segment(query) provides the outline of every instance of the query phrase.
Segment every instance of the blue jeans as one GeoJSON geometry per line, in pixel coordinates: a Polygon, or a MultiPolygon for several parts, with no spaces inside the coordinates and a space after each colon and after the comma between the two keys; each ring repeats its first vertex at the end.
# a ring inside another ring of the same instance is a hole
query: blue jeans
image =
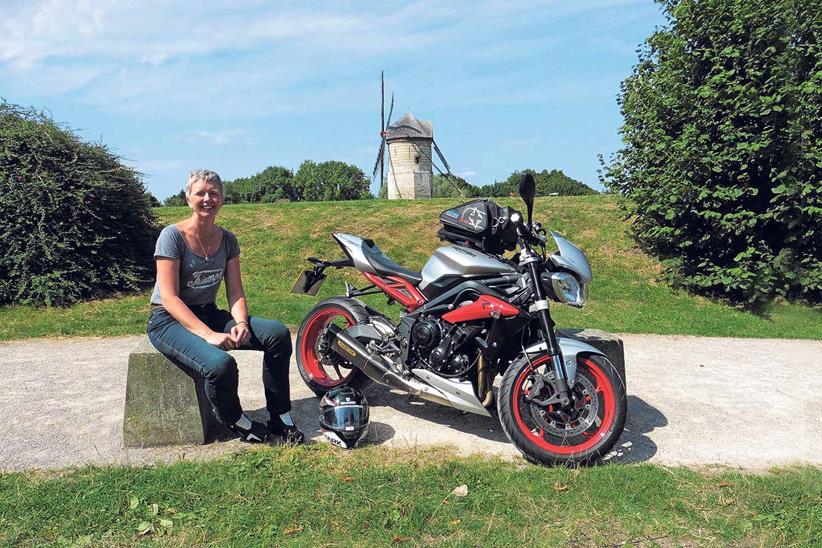
{"type": "MultiPolygon", "coordinates": [[[[152,310],[149,315],[147,330],[149,339],[156,348],[180,367],[198,374],[204,379],[205,391],[218,419],[229,426],[240,418],[242,411],[238,395],[238,370],[236,362],[230,354],[186,329],[163,308],[159,307],[152,310]]],[[[250,340],[242,349],[260,350],[264,352],[262,374],[267,409],[271,418],[291,410],[288,372],[292,350],[291,336],[287,328],[281,322],[251,316],[249,320],[250,340]]],[[[190,306],[193,313],[213,331],[227,333],[236,324],[229,312],[222,310],[212,305],[190,306]]]]}

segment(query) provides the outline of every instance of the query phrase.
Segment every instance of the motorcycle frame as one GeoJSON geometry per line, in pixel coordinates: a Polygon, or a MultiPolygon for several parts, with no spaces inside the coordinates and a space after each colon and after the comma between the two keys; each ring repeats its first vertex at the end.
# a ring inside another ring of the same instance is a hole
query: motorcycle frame
{"type": "MultiPolygon", "coordinates": [[[[483,319],[492,319],[487,339],[479,343],[487,360],[492,364],[497,363],[493,374],[503,373],[508,364],[497,361],[502,350],[501,340],[517,335],[527,326],[536,323],[544,337],[542,341],[529,341],[528,348],[521,349],[529,360],[532,354],[548,354],[551,358],[555,376],[555,388],[561,402],[567,406],[569,386],[574,384],[576,369],[575,357],[580,353],[602,354],[588,344],[584,350],[572,340],[559,342],[540,276],[546,260],[531,249],[526,238],[521,234],[519,267],[529,273],[534,294],[533,311],[527,311],[508,303],[503,295],[493,289],[494,284],[513,283],[521,274],[515,273],[486,278],[463,280],[430,300],[426,300],[416,287],[408,281],[396,276],[383,276],[358,270],[371,284],[361,289],[356,288],[347,283],[346,297],[355,297],[382,293],[388,298],[389,304],[398,303],[407,311],[401,318],[398,328],[400,336],[409,342],[411,328],[416,319],[424,315],[435,315],[450,323],[446,316],[458,312],[452,303],[463,293],[474,294],[478,303],[485,295],[498,306],[488,306],[484,313],[476,311],[470,319],[456,318],[453,323],[483,319]],[[518,319],[513,329],[505,329],[503,321],[514,318],[518,319]],[[569,349],[570,361],[563,358],[565,346],[569,349]]],[[[355,267],[354,262],[349,258],[330,261],[309,257],[315,267],[310,279],[322,277],[326,268],[355,267]]],[[[410,348],[407,344],[402,348],[401,359],[406,364],[410,348]]],[[[370,314],[379,314],[375,309],[368,308],[370,314]]]]}

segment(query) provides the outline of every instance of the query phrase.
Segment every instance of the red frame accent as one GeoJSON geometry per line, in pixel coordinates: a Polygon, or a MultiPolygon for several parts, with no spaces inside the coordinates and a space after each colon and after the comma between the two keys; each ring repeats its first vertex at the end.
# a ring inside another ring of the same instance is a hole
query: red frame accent
{"type": "Polygon", "coordinates": [[[580,364],[588,368],[594,376],[596,382],[595,391],[602,394],[604,410],[601,425],[590,435],[582,433],[589,440],[577,445],[558,445],[550,443],[540,435],[533,433],[527,426],[522,417],[519,402],[520,395],[523,391],[522,385],[530,372],[552,358],[549,356],[543,356],[533,361],[531,367],[524,367],[513,384],[514,395],[511,399],[514,418],[521,433],[537,446],[547,451],[563,455],[571,455],[586,451],[595,445],[605,436],[612,426],[616,414],[615,397],[612,387],[607,377],[598,364],[587,358],[580,358],[580,364]]]}
{"type": "Polygon", "coordinates": [[[493,313],[498,313],[502,317],[509,317],[518,315],[520,311],[518,308],[498,298],[488,295],[481,295],[477,300],[468,305],[462,306],[443,315],[442,319],[452,324],[479,319],[491,318],[493,313]]]}
{"type": "Polygon", "coordinates": [[[390,297],[405,307],[409,312],[418,308],[426,302],[425,297],[419,292],[415,286],[406,280],[395,276],[389,276],[385,278],[366,272],[361,272],[370,282],[378,287],[390,297]]]}

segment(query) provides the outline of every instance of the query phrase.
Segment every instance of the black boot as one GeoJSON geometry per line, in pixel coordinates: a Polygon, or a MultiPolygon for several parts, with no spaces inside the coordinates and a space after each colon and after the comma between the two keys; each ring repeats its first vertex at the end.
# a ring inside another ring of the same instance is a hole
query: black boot
{"type": "Polygon", "coordinates": [[[271,438],[272,441],[278,441],[286,444],[295,445],[305,443],[305,435],[295,426],[285,424],[279,416],[276,416],[269,421],[268,425],[271,438]]]}
{"type": "Polygon", "coordinates": [[[251,423],[251,427],[247,429],[235,424],[229,425],[229,429],[236,434],[237,434],[240,440],[247,443],[265,443],[268,439],[270,434],[269,429],[259,422],[253,421],[249,419],[251,423]]]}

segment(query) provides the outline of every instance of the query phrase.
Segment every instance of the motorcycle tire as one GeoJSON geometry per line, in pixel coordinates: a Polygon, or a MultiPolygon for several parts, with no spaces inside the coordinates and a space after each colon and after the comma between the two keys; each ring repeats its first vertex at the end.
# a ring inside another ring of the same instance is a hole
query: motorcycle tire
{"type": "Polygon", "coordinates": [[[333,388],[345,385],[361,390],[370,384],[371,380],[361,371],[338,356],[324,344],[323,337],[326,326],[333,322],[344,328],[367,321],[369,316],[366,310],[358,300],[342,297],[332,297],[322,301],[309,311],[300,326],[296,340],[296,359],[299,372],[305,383],[317,396],[321,396],[333,388]]]}
{"type": "MultiPolygon", "coordinates": [[[[509,439],[530,463],[553,466],[573,466],[593,464],[608,453],[622,433],[627,415],[627,398],[624,382],[616,368],[607,360],[597,355],[578,357],[577,381],[571,390],[575,397],[572,410],[566,410],[555,404],[541,406],[527,399],[536,377],[552,367],[550,355],[542,355],[529,361],[523,356],[514,361],[503,375],[498,395],[498,414],[502,427],[509,439]]],[[[546,400],[551,391],[549,383],[545,383],[540,390],[539,399],[546,400]]]]}

